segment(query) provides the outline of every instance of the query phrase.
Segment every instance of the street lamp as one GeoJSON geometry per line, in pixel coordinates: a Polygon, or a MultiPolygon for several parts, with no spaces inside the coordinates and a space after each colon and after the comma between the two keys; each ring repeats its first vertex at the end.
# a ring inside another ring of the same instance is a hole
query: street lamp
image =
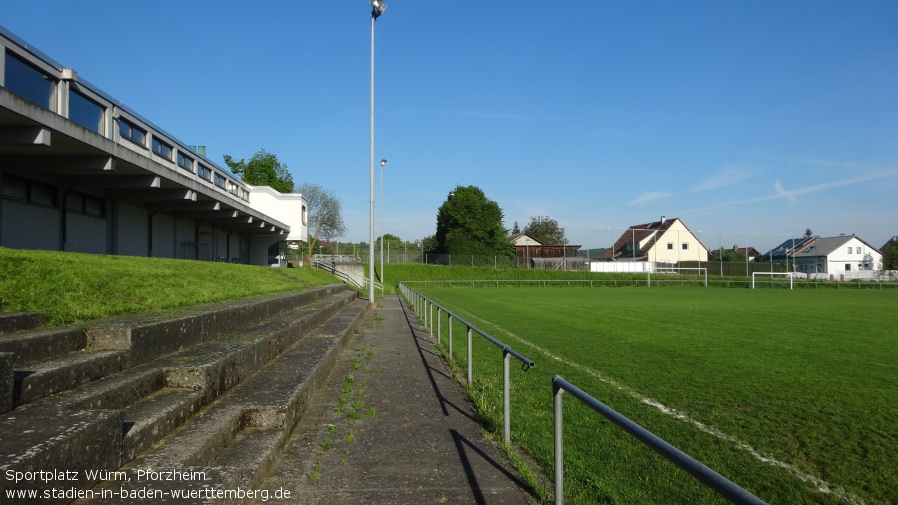
{"type": "Polygon", "coordinates": [[[383,189],[383,176],[384,168],[387,162],[386,158],[380,161],[381,171],[381,188],[380,202],[381,200],[380,213],[381,234],[380,241],[380,267],[381,265],[380,275],[382,286],[385,280],[384,267],[384,231],[383,210],[384,206],[383,189]]]}
{"type": "Polygon", "coordinates": [[[370,5],[372,6],[370,35],[371,39],[370,47],[371,53],[370,96],[370,173],[369,218],[369,306],[373,306],[375,302],[374,273],[374,154],[374,59],[375,21],[383,12],[387,6],[380,0],[371,0],[370,5]]]}

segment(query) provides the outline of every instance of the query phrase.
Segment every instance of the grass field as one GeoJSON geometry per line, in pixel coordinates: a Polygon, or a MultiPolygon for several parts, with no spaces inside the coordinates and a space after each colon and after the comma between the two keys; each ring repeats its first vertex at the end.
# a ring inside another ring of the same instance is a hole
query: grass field
{"type": "Polygon", "coordinates": [[[335,278],[323,271],[306,269],[275,269],[267,267],[197,261],[69,253],[65,252],[19,250],[0,248],[0,292],[4,311],[44,312],[49,324],[54,326],[107,317],[166,309],[195,304],[219,301],[335,283],[335,278]]]}
{"type": "MultiPolygon", "coordinates": [[[[552,474],[551,375],[558,374],[769,503],[898,503],[898,331],[898,290],[823,290],[664,288],[427,288],[423,292],[538,363],[529,372],[512,371],[512,438],[552,474]]],[[[723,500],[568,396],[565,405],[566,497],[569,503],[715,503],[723,500]]],[[[501,427],[501,352],[483,339],[475,342],[475,388],[489,420],[501,427]]],[[[465,361],[464,330],[455,325],[455,358],[465,361]]]]}

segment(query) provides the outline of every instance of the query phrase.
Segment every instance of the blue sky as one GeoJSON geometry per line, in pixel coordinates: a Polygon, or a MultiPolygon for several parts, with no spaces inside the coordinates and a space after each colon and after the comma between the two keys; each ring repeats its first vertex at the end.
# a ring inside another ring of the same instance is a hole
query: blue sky
{"type": "MultiPolygon", "coordinates": [[[[387,0],[388,9],[376,24],[376,159],[389,159],[384,176],[384,231],[412,241],[435,233],[436,211],[456,185],[477,185],[504,210],[505,227],[525,226],[532,216],[550,216],[565,228],[570,243],[606,247],[629,225],[678,216],[708,247],[749,245],[763,251],[810,228],[822,237],[854,233],[877,248],[898,231],[898,1],[611,2],[599,1],[434,2],[422,0],[387,0]]],[[[312,182],[335,191],[341,200],[348,231],[343,240],[368,241],[370,8],[365,0],[130,2],[102,0],[28,2],[0,0],[1,25],[188,144],[206,145],[208,158],[222,165],[222,154],[246,159],[263,147],[287,164],[297,183],[312,182]]],[[[376,172],[377,219],[380,215],[380,168],[376,172]]]]}

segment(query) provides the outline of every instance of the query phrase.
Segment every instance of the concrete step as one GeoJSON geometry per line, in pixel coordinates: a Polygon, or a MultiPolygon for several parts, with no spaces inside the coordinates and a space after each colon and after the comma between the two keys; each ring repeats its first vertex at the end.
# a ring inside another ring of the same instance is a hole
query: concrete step
{"type": "Polygon", "coordinates": [[[0,312],[0,335],[5,334],[34,329],[39,327],[45,323],[45,315],[41,313],[9,312],[0,312]]]}
{"type": "Polygon", "coordinates": [[[55,393],[75,388],[80,385],[119,372],[127,367],[129,354],[127,351],[107,351],[85,352],[79,351],[62,357],[28,364],[24,369],[17,367],[15,374],[14,404],[20,405],[32,402],[55,393]]]}
{"type": "Polygon", "coordinates": [[[15,388],[14,373],[14,368],[15,354],[6,352],[0,352],[0,413],[8,411],[14,407],[14,392],[15,388]]]}
{"type": "Polygon", "coordinates": [[[87,338],[84,328],[75,327],[59,328],[38,329],[0,335],[0,352],[9,352],[15,355],[17,364],[21,364],[45,360],[49,358],[60,356],[83,349],[87,346],[87,338]]]}
{"type": "MultiPolygon", "coordinates": [[[[323,373],[331,366],[330,350],[341,338],[326,335],[347,333],[335,328],[355,325],[368,305],[354,292],[344,289],[320,290],[313,297],[305,297],[303,307],[266,318],[263,323],[244,330],[217,333],[187,349],[128,368],[132,354],[125,350],[82,351],[58,358],[36,362],[19,372],[19,401],[30,401],[0,417],[0,441],[10,465],[0,462],[0,469],[39,470],[48,468],[65,469],[116,470],[134,458],[125,468],[136,468],[139,461],[183,463],[145,466],[140,468],[203,468],[215,475],[214,482],[243,482],[243,474],[211,466],[227,454],[234,441],[254,437],[255,430],[276,429],[280,445],[308,395],[287,380],[273,378],[274,370],[304,378],[323,373]],[[287,392],[283,400],[266,399],[270,388],[287,392]],[[98,439],[105,445],[94,454],[81,454],[98,439]],[[83,368],[74,364],[78,360],[94,364],[83,368]],[[64,383],[74,384],[67,390],[56,391],[64,383]],[[29,432],[29,437],[15,437],[16,432],[29,432]],[[290,364],[281,361],[283,356],[292,356],[290,364]],[[316,341],[294,351],[304,341],[316,341]],[[241,390],[232,402],[226,399],[241,390]],[[52,439],[52,443],[43,444],[39,441],[52,439]]],[[[82,491],[98,484],[83,478],[72,487],[82,491]]],[[[0,369],[14,359],[12,353],[0,353],[0,369]]],[[[14,485],[0,478],[0,494],[14,485]]],[[[121,483],[107,482],[107,491],[121,483]]],[[[46,483],[35,483],[34,488],[46,488],[46,483]]],[[[132,482],[135,489],[148,482],[132,482]]],[[[276,449],[263,449],[264,454],[273,454],[276,449]]]]}
{"type": "Polygon", "coordinates": [[[123,436],[122,459],[123,463],[131,460],[138,454],[146,449],[179,426],[199,409],[202,399],[202,393],[198,391],[176,388],[163,388],[142,399],[138,402],[124,409],[123,416],[123,436]]]}
{"type": "Polygon", "coordinates": [[[88,328],[90,348],[97,350],[126,349],[132,350],[133,364],[148,362],[163,356],[186,349],[225,334],[255,326],[276,317],[337,293],[348,291],[344,285],[330,285],[316,288],[298,293],[267,295],[229,302],[193,306],[163,313],[133,316],[105,321],[88,328]]]}
{"type": "MultiPolygon", "coordinates": [[[[315,392],[336,362],[367,310],[367,300],[355,300],[309,335],[302,338],[292,346],[213,403],[200,411],[158,444],[140,454],[121,469],[132,475],[147,469],[172,468],[204,472],[206,479],[202,482],[154,483],[163,493],[174,487],[209,487],[223,489],[248,488],[264,479],[272,463],[315,392]]],[[[131,482],[100,485],[95,491],[124,488],[137,490],[147,483],[131,482]]],[[[84,503],[106,503],[100,499],[84,503]]]]}
{"type": "MultiPolygon", "coordinates": [[[[7,491],[35,491],[39,495],[52,489],[88,489],[98,483],[98,479],[90,479],[86,472],[102,470],[111,471],[121,466],[122,424],[121,412],[112,410],[62,411],[47,405],[29,405],[6,413],[0,422],[0,438],[3,447],[0,463],[5,478],[0,478],[0,496],[8,497],[7,491]],[[48,482],[31,476],[17,482],[8,476],[42,471],[55,472],[48,482]],[[61,472],[76,476],[78,480],[73,481],[55,477],[61,472]]],[[[29,499],[21,498],[6,501],[10,503],[25,504],[67,503],[72,500],[29,499]]]]}

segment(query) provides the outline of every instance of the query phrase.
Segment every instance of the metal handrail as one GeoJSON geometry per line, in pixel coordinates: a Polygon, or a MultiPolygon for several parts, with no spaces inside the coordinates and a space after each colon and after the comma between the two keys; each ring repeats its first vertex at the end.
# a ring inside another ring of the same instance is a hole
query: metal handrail
{"type": "Polygon", "coordinates": [[[555,505],[563,505],[563,436],[562,393],[566,391],[583,403],[647,446],[696,478],[706,486],[712,489],[732,503],[754,505],[766,505],[766,503],[744,489],[668,443],[568,382],[558,375],[553,375],[554,416],[555,480],[555,505]]]}
{"type": "MultiPolygon", "coordinates": [[[[367,286],[363,286],[352,277],[339,269],[336,264],[323,262],[318,260],[312,260],[312,267],[318,268],[327,271],[341,280],[358,288],[364,289],[367,286]]],[[[375,281],[375,288],[383,289],[381,284],[375,281]]]]}
{"type": "Polygon", "coordinates": [[[416,314],[423,318],[425,327],[429,329],[430,335],[433,336],[433,308],[437,306],[437,340],[440,344],[441,322],[440,312],[446,311],[448,320],[449,359],[452,359],[452,322],[453,318],[467,327],[467,384],[473,384],[473,373],[472,332],[476,332],[501,350],[503,355],[503,428],[504,442],[510,445],[510,356],[516,357],[522,364],[522,370],[526,371],[535,366],[534,362],[492,336],[420,293],[407,286],[404,282],[399,282],[400,291],[407,300],[411,301],[416,314]]]}

